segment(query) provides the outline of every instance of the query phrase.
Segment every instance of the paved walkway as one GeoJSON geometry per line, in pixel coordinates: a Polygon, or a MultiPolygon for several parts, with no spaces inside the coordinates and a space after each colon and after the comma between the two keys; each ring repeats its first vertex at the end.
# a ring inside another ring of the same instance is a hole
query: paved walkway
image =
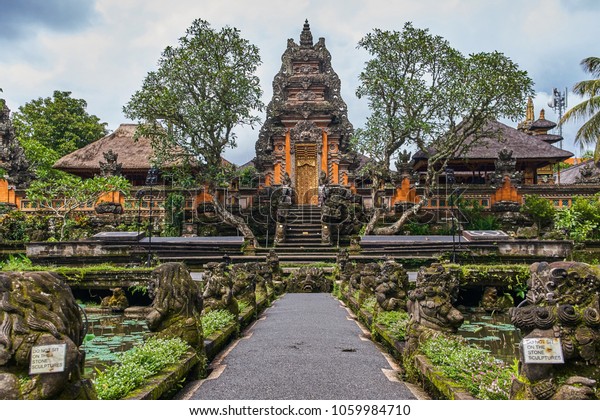
{"type": "Polygon", "coordinates": [[[287,294],[273,304],[264,315],[248,332],[246,337],[238,341],[231,351],[213,361],[213,371],[208,379],[194,383],[182,390],[177,398],[211,400],[252,400],[256,399],[277,400],[370,400],[403,400],[416,398],[406,385],[398,380],[395,371],[373,342],[365,338],[362,331],[336,299],[328,294],[287,294]]]}

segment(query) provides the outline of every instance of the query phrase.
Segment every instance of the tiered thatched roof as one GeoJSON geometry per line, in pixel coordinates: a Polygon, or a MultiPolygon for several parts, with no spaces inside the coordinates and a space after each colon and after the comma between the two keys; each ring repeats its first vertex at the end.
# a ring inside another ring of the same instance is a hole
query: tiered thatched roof
{"type": "MultiPolygon", "coordinates": [[[[517,159],[517,168],[528,165],[540,167],[553,163],[560,162],[572,156],[572,153],[553,146],[537,136],[527,134],[524,132],[506,125],[497,121],[491,121],[486,128],[486,131],[495,132],[493,136],[477,140],[467,152],[451,161],[452,166],[463,166],[471,168],[480,165],[491,164],[493,169],[493,163],[498,157],[500,151],[505,148],[513,152],[512,156],[517,159]]],[[[413,157],[418,167],[426,166],[427,154],[419,150],[413,157]]],[[[476,140],[472,139],[467,141],[472,143],[476,140]]]]}
{"type": "MultiPolygon", "coordinates": [[[[121,173],[135,184],[143,184],[146,175],[153,163],[154,153],[150,139],[145,137],[135,138],[136,124],[121,124],[114,132],[94,142],[63,157],[56,162],[53,167],[82,177],[91,177],[101,173],[100,162],[106,162],[104,154],[110,151],[118,155],[117,163],[121,164],[121,173]]],[[[175,160],[170,162],[162,162],[160,166],[161,171],[177,167],[183,160],[175,160]]],[[[221,157],[222,166],[232,166],[230,162],[221,157]]]]}
{"type": "Polygon", "coordinates": [[[63,157],[56,162],[53,167],[60,170],[79,175],[99,174],[100,170],[99,162],[105,161],[104,154],[110,150],[119,155],[117,162],[122,164],[122,170],[124,174],[134,172],[145,173],[151,166],[151,160],[154,155],[150,139],[142,137],[135,140],[134,136],[137,124],[121,124],[114,132],[94,142],[63,157]]]}

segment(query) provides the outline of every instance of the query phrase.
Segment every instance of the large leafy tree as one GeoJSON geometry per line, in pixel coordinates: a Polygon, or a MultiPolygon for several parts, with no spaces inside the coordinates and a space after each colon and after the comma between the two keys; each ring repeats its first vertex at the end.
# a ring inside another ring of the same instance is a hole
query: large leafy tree
{"type": "Polygon", "coordinates": [[[64,174],[58,183],[56,179],[40,179],[33,182],[27,190],[27,197],[40,210],[49,212],[62,221],[59,240],[65,239],[67,225],[74,211],[85,205],[94,205],[104,194],[119,191],[127,195],[131,186],[125,178],[121,176],[99,177],[89,178],[84,180],[75,176],[64,174]]]}
{"type": "Polygon", "coordinates": [[[169,161],[188,162],[213,198],[213,205],[223,221],[238,228],[245,237],[256,244],[256,239],[244,220],[230,213],[217,199],[216,189],[223,180],[228,168],[222,164],[222,154],[226,147],[236,147],[235,128],[244,125],[254,126],[259,120],[253,112],[263,109],[259,80],[255,73],[261,61],[257,47],[242,38],[236,28],[225,27],[218,31],[210,27],[209,22],[197,19],[187,30],[176,47],[167,47],[162,54],[156,71],[148,72],[141,89],[136,92],[124,108],[127,117],[141,121],[138,134],[152,138],[154,149],[159,161],[169,161]]]}
{"type": "Polygon", "coordinates": [[[581,60],[581,66],[586,72],[591,74],[592,78],[588,80],[581,81],[575,84],[573,88],[573,92],[583,97],[588,97],[584,101],[576,105],[565,113],[560,123],[562,124],[570,120],[576,121],[588,119],[576,133],[575,141],[584,146],[590,146],[594,148],[594,161],[598,166],[600,163],[600,64],[600,57],[589,57],[581,60]]]}
{"type": "Polygon", "coordinates": [[[87,105],[85,100],[71,97],[71,92],[65,91],[54,91],[53,97],[39,98],[31,101],[20,107],[13,115],[13,122],[18,140],[24,149],[26,155],[38,177],[43,179],[53,174],[51,167],[59,158],[80,148],[102,137],[107,134],[106,123],[101,122],[97,116],[91,115],[86,111],[87,105]]]}
{"type": "Polygon", "coordinates": [[[393,226],[373,229],[381,211],[377,208],[367,227],[367,233],[390,234],[397,232],[410,216],[417,212],[437,187],[437,178],[449,160],[464,153],[471,147],[475,147],[477,139],[490,136],[487,123],[491,120],[503,117],[516,120],[523,114],[522,105],[532,92],[532,80],[501,52],[479,53],[464,56],[441,37],[430,34],[428,30],[416,28],[407,22],[401,32],[376,29],[360,40],[358,45],[371,55],[360,75],[360,85],[357,90],[357,96],[367,98],[371,112],[364,129],[358,129],[354,144],[357,150],[372,157],[369,169],[374,177],[374,189],[389,179],[390,163],[403,147],[424,151],[428,156],[428,166],[422,198],[412,209],[406,211],[393,226]]]}

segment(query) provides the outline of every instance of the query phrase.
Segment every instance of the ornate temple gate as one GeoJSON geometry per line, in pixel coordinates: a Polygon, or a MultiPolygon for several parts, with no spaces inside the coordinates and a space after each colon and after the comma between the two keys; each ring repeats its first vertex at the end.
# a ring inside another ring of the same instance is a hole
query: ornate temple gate
{"type": "Polygon", "coordinates": [[[267,115],[256,144],[256,156],[253,163],[264,182],[261,187],[278,187],[290,183],[295,195],[294,205],[318,205],[318,182],[350,187],[354,180],[353,170],[358,161],[354,153],[348,147],[353,130],[347,115],[347,107],[340,94],[341,83],[331,64],[331,55],[325,46],[325,40],[321,37],[315,44],[308,22],[304,23],[299,45],[290,38],[282,58],[282,68],[273,80],[273,97],[267,109],[267,115]]]}
{"type": "Polygon", "coordinates": [[[318,176],[317,153],[317,145],[313,143],[311,144],[296,144],[295,156],[296,160],[295,176],[296,180],[296,184],[297,204],[302,205],[312,204],[315,205],[318,203],[318,176]]]}

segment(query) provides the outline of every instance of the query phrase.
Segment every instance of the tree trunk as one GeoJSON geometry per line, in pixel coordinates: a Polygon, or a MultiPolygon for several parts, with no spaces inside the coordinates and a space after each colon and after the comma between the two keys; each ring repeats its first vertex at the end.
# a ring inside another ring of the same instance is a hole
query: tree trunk
{"type": "Polygon", "coordinates": [[[61,226],[59,233],[60,237],[59,236],[59,241],[64,241],[66,228],[66,224],[67,220],[66,216],[64,217],[62,217],[62,221],[61,226]]]}
{"type": "Polygon", "coordinates": [[[372,234],[375,227],[376,222],[377,222],[383,213],[383,209],[379,208],[374,208],[374,212],[365,228],[365,235],[370,235],[372,234]]]}
{"type": "Polygon", "coordinates": [[[216,191],[211,191],[210,194],[212,197],[212,202],[218,215],[223,222],[238,229],[239,232],[244,236],[245,240],[250,241],[255,248],[259,247],[259,245],[254,234],[245,221],[240,217],[233,214],[226,209],[218,200],[216,191]]]}
{"type": "Polygon", "coordinates": [[[365,235],[372,235],[375,225],[380,218],[383,213],[384,213],[383,208],[378,207],[378,197],[381,192],[380,186],[385,185],[385,181],[374,173],[373,172],[372,177],[371,200],[374,211],[370,219],[365,228],[365,235]]]}
{"type": "Polygon", "coordinates": [[[392,235],[396,234],[409,219],[409,218],[418,213],[418,212],[425,203],[426,199],[423,198],[416,204],[412,208],[405,210],[398,220],[393,224],[389,226],[375,229],[372,231],[376,235],[392,235]]]}

